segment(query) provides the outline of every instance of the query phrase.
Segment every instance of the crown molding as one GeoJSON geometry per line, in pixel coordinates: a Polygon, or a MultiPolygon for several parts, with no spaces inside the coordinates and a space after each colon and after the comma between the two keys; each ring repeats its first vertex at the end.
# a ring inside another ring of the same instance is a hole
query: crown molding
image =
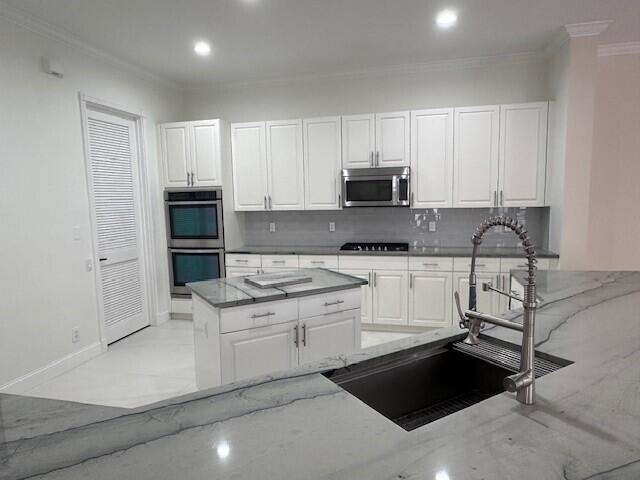
{"type": "Polygon", "coordinates": [[[567,24],[564,26],[566,31],[570,37],[596,36],[600,34],[606,30],[606,28],[613,22],[610,20],[603,21],[599,21],[587,22],[571,24],[567,24]]]}
{"type": "MultiPolygon", "coordinates": [[[[415,74],[434,71],[441,71],[471,68],[490,65],[499,65],[532,63],[544,60],[543,55],[539,52],[524,52],[520,53],[491,56],[432,61],[419,63],[402,64],[351,71],[320,74],[299,75],[250,80],[238,82],[216,82],[215,86],[222,89],[240,89],[253,88],[259,86],[272,86],[283,85],[307,81],[322,81],[343,80],[415,74]]],[[[196,90],[204,86],[201,84],[195,84],[192,89],[196,90]]]]}
{"type": "Polygon", "coordinates": [[[0,0],[0,19],[4,19],[18,26],[50,40],[56,41],[68,46],[122,70],[132,73],[143,79],[154,82],[170,88],[182,90],[183,86],[164,77],[158,75],[146,69],[122,59],[103,50],[87,43],[69,32],[42,20],[36,18],[19,9],[9,5],[2,0],[0,0]]]}
{"type": "Polygon", "coordinates": [[[631,42],[608,44],[599,45],[598,50],[598,56],[611,56],[615,55],[636,54],[640,54],[640,40],[635,42],[631,42]]]}

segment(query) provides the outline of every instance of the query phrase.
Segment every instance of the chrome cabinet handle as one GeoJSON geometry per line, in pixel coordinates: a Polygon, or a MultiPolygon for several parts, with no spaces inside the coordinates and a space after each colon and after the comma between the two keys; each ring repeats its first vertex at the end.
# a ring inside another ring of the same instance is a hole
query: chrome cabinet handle
{"type": "Polygon", "coordinates": [[[409,288],[412,289],[413,287],[413,275],[414,274],[410,273],[409,280],[409,288]]]}
{"type": "Polygon", "coordinates": [[[267,197],[265,194],[264,199],[264,205],[265,211],[268,207],[267,206],[267,197]]]}
{"type": "Polygon", "coordinates": [[[336,300],[338,301],[330,302],[325,302],[324,305],[325,307],[334,305],[338,305],[344,303],[344,301],[342,300],[336,300]]]}
{"type": "Polygon", "coordinates": [[[272,260],[272,264],[284,264],[285,262],[285,260],[272,260]]]}
{"type": "Polygon", "coordinates": [[[373,286],[376,287],[376,281],[377,273],[375,272],[373,272],[373,286]]]}
{"type": "Polygon", "coordinates": [[[306,324],[303,324],[302,327],[302,342],[303,346],[306,346],[307,344],[307,331],[306,324]]]}
{"type": "Polygon", "coordinates": [[[273,312],[267,312],[263,314],[254,314],[250,317],[253,319],[265,317],[268,317],[276,314],[273,312]]]}
{"type": "Polygon", "coordinates": [[[498,206],[497,194],[497,190],[494,190],[493,193],[494,200],[493,202],[494,206],[498,206]]]}
{"type": "Polygon", "coordinates": [[[500,205],[503,206],[504,206],[504,197],[503,190],[500,190],[500,205]]]}
{"type": "Polygon", "coordinates": [[[191,174],[191,186],[194,186],[195,182],[194,179],[195,175],[192,171],[191,174]]]}
{"type": "Polygon", "coordinates": [[[248,263],[248,260],[246,259],[235,259],[235,262],[238,263],[248,263]]]}
{"type": "Polygon", "coordinates": [[[371,288],[372,288],[372,285],[371,272],[368,272],[368,287],[371,288]]]}
{"type": "Polygon", "coordinates": [[[313,260],[309,263],[313,264],[317,264],[324,265],[325,262],[321,260],[313,260]]]}
{"type": "Polygon", "coordinates": [[[411,192],[410,201],[410,206],[413,207],[414,205],[414,192],[411,192]]]}
{"type": "Polygon", "coordinates": [[[272,207],[272,200],[270,194],[268,197],[268,203],[269,207],[268,207],[271,211],[272,207]]]}
{"type": "Polygon", "coordinates": [[[440,265],[437,263],[423,263],[423,266],[427,267],[431,266],[433,267],[437,267],[440,265]]]}
{"type": "Polygon", "coordinates": [[[476,263],[476,267],[486,267],[486,264],[482,264],[476,263]]]}
{"type": "Polygon", "coordinates": [[[294,344],[296,348],[299,346],[299,333],[298,326],[297,324],[294,328],[294,344]]]}
{"type": "Polygon", "coordinates": [[[371,155],[370,162],[370,166],[373,167],[374,165],[374,153],[372,150],[371,155]]]}
{"type": "Polygon", "coordinates": [[[376,152],[375,159],[375,165],[373,166],[379,166],[379,152],[376,152]]]}
{"type": "Polygon", "coordinates": [[[341,194],[339,194],[338,197],[338,206],[341,206],[342,205],[341,194]]]}

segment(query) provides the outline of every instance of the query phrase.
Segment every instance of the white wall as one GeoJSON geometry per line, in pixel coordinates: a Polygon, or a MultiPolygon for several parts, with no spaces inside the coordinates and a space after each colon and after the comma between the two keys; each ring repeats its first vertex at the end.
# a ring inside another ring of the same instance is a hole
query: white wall
{"type": "Polygon", "coordinates": [[[378,112],[437,107],[474,105],[547,100],[546,64],[542,61],[528,57],[519,62],[507,62],[489,61],[474,66],[434,68],[422,71],[303,79],[287,81],[258,83],[253,85],[212,88],[190,93],[187,98],[187,112],[189,117],[194,119],[220,117],[230,122],[284,119],[299,117],[378,112]]]}
{"type": "Polygon", "coordinates": [[[151,182],[154,187],[154,216],[159,243],[158,260],[160,283],[159,312],[168,311],[168,281],[166,277],[166,254],[156,151],[155,122],[183,118],[183,96],[179,91],[108,64],[59,41],[41,36],[0,17],[0,169],[0,254],[1,258],[0,281],[0,385],[93,344],[99,340],[94,274],[85,270],[85,260],[92,258],[90,226],[78,96],[79,91],[146,114],[146,144],[151,182]],[[52,55],[59,59],[67,72],[61,80],[42,73],[39,68],[42,55],[52,55]],[[71,343],[72,327],[80,327],[80,342],[71,343]],[[75,226],[80,227],[81,239],[74,242],[71,230],[75,226]]]}

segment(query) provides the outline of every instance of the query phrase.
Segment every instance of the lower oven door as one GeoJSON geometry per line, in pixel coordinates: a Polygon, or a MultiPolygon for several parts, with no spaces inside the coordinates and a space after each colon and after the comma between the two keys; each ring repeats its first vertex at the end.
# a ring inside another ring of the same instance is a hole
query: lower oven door
{"type": "Polygon", "coordinates": [[[169,264],[171,288],[171,292],[172,296],[189,296],[190,292],[186,286],[187,283],[220,278],[225,277],[224,254],[224,249],[183,249],[169,248],[169,264]]]}

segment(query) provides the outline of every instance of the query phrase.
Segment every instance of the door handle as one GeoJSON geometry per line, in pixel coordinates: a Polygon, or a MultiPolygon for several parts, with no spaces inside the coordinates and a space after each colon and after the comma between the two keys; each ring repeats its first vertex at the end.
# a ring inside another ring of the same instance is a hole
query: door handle
{"type": "Polygon", "coordinates": [[[376,287],[376,281],[377,273],[375,272],[373,272],[373,286],[376,287]]]}
{"type": "Polygon", "coordinates": [[[270,194],[268,198],[269,209],[271,210],[272,208],[272,200],[270,194]]]}
{"type": "Polygon", "coordinates": [[[265,317],[268,317],[272,315],[275,315],[275,313],[271,312],[267,312],[263,314],[254,314],[250,317],[253,319],[265,317]]]}
{"type": "Polygon", "coordinates": [[[265,194],[264,199],[264,207],[266,211],[268,207],[267,206],[267,197],[265,194]]]}
{"type": "Polygon", "coordinates": [[[372,288],[372,285],[371,272],[368,272],[368,287],[371,288],[372,288]]]}
{"type": "Polygon", "coordinates": [[[410,273],[409,280],[409,288],[412,289],[413,287],[413,275],[414,274],[410,273]]]}
{"type": "Polygon", "coordinates": [[[344,303],[344,301],[342,300],[336,300],[338,301],[330,302],[325,302],[324,305],[325,307],[334,305],[338,305],[344,303]]]}
{"type": "Polygon", "coordinates": [[[370,162],[370,166],[373,167],[374,165],[374,153],[372,150],[371,155],[370,162]]]}
{"type": "Polygon", "coordinates": [[[108,260],[108,258],[106,257],[103,257],[99,258],[99,260],[100,262],[108,260]]]}
{"type": "Polygon", "coordinates": [[[306,324],[303,324],[302,327],[302,345],[305,346],[307,345],[307,336],[306,331],[307,333],[306,324]]]}
{"type": "Polygon", "coordinates": [[[494,206],[498,206],[497,194],[497,190],[494,190],[493,193],[494,200],[493,202],[494,206]]]}
{"type": "Polygon", "coordinates": [[[299,347],[299,332],[297,324],[294,328],[294,344],[296,348],[299,347]]]}
{"type": "Polygon", "coordinates": [[[379,165],[379,153],[377,150],[375,157],[376,157],[375,162],[375,166],[378,167],[379,165]]]}
{"type": "Polygon", "coordinates": [[[503,190],[500,190],[500,205],[503,206],[504,206],[504,199],[503,190]]]}

